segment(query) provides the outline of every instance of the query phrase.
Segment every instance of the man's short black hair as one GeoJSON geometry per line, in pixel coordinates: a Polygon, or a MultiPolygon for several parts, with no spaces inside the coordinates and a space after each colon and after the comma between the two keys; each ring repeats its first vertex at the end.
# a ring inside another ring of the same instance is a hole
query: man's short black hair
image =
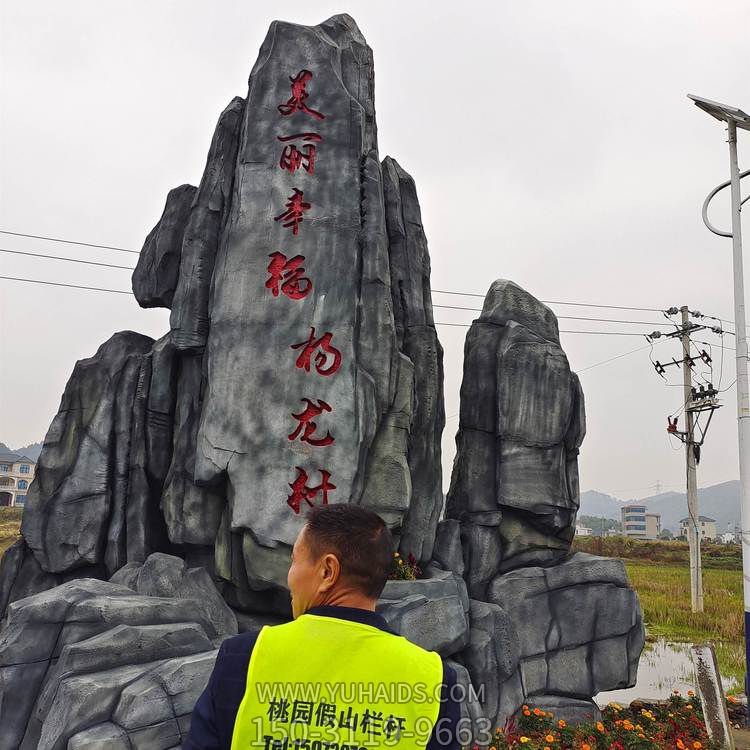
{"type": "Polygon", "coordinates": [[[316,560],[326,553],[335,553],[341,566],[341,575],[353,583],[367,596],[375,599],[380,596],[387,580],[393,557],[393,542],[389,529],[378,514],[361,506],[349,504],[318,505],[310,509],[306,525],[305,538],[316,560]]]}

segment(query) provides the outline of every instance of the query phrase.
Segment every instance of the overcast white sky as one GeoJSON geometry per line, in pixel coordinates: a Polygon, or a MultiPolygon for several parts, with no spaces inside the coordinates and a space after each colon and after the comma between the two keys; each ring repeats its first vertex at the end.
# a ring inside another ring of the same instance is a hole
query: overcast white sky
{"type": "MultiPolygon", "coordinates": [[[[352,14],[374,51],[380,152],[395,157],[416,178],[432,260],[434,289],[484,293],[493,278],[511,278],[541,299],[656,308],[682,305],[732,319],[731,242],[710,235],[701,222],[700,207],[706,192],[729,175],[723,127],[685,99],[689,91],[750,110],[750,4],[745,0],[640,0],[589,0],[464,2],[264,2],[163,0],[30,2],[0,5],[0,229],[138,249],[161,212],[169,188],[199,181],[217,116],[234,95],[245,96],[247,78],[270,22],[276,18],[312,25],[339,11],[352,14]]],[[[132,297],[0,280],[0,439],[14,448],[43,438],[75,360],[91,355],[113,332],[129,328],[158,338],[168,329],[168,310],[141,310],[132,297]]],[[[681,389],[666,387],[653,371],[646,350],[592,369],[583,369],[644,344],[635,336],[562,334],[572,367],[580,371],[587,401],[588,435],[581,454],[581,486],[629,498],[651,494],[658,480],[664,489],[683,488],[683,452],[671,449],[665,433],[666,415],[681,406],[681,389]]],[[[0,274],[128,290],[130,272],[0,254],[0,274]]],[[[737,478],[734,388],[715,417],[699,469],[699,486],[737,478]]],[[[447,424],[444,439],[444,484],[450,480],[465,328],[441,326],[438,331],[445,350],[447,424]]],[[[646,321],[643,326],[560,320],[562,330],[652,331],[661,314],[553,305],[557,314],[646,321]]],[[[0,235],[0,247],[133,266],[136,256],[0,235]]],[[[475,313],[435,309],[438,322],[471,322],[475,313]]],[[[479,301],[434,294],[433,302],[474,307],[479,301]]],[[[726,351],[722,388],[734,380],[733,351],[726,351]]],[[[728,225],[727,202],[717,201],[714,223],[728,225]]],[[[677,345],[662,342],[655,350],[661,358],[679,354],[677,345]]],[[[750,153],[750,133],[740,133],[740,160],[750,153]]]]}

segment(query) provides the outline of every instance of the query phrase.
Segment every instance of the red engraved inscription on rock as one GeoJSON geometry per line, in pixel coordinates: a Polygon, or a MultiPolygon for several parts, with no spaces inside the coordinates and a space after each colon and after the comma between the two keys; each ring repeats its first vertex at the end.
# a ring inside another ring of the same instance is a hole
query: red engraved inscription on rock
{"type": "Polygon", "coordinates": [[[293,174],[297,169],[303,169],[308,173],[313,174],[316,154],[316,145],[309,141],[321,141],[322,137],[315,133],[299,133],[283,137],[277,136],[278,140],[283,143],[287,143],[282,152],[279,162],[279,166],[293,174]],[[294,141],[299,140],[305,141],[299,149],[294,141]]]}
{"type": "Polygon", "coordinates": [[[329,430],[324,437],[314,437],[318,426],[313,420],[324,412],[331,412],[332,408],[329,404],[322,400],[317,400],[317,404],[309,398],[303,398],[302,400],[306,405],[304,410],[297,414],[292,414],[292,417],[298,421],[298,426],[292,433],[288,435],[288,439],[292,441],[299,438],[300,442],[306,442],[313,446],[320,447],[330,445],[335,441],[329,430]]]}
{"type": "Polygon", "coordinates": [[[301,265],[305,260],[304,256],[298,255],[290,259],[280,252],[275,252],[269,255],[271,260],[267,268],[269,276],[265,284],[266,288],[270,289],[274,297],[278,297],[280,292],[289,298],[295,300],[303,299],[311,292],[313,284],[310,278],[304,276],[305,270],[301,265]]]}
{"type": "Polygon", "coordinates": [[[311,208],[311,203],[303,201],[304,192],[296,188],[293,188],[293,193],[288,199],[286,205],[286,211],[273,219],[276,221],[282,221],[285,228],[292,228],[293,235],[297,236],[299,229],[299,225],[303,220],[303,214],[311,208]]]}
{"type": "Polygon", "coordinates": [[[308,476],[304,469],[296,466],[297,476],[293,482],[289,484],[292,492],[287,499],[288,504],[298,515],[303,500],[311,507],[313,506],[313,501],[318,494],[322,493],[322,504],[328,504],[328,493],[336,489],[336,486],[330,482],[331,474],[325,470],[319,470],[321,475],[321,483],[315,487],[307,487],[308,476]]]}
{"type": "Polygon", "coordinates": [[[294,77],[289,77],[291,85],[291,95],[287,102],[279,105],[277,107],[282,116],[289,116],[299,111],[309,115],[319,120],[325,119],[325,115],[312,109],[306,104],[309,94],[306,89],[307,83],[313,78],[313,74],[309,70],[303,69],[294,77]]]}
{"type": "Polygon", "coordinates": [[[325,376],[333,375],[340,367],[342,359],[341,352],[330,344],[334,334],[327,332],[319,338],[315,339],[315,328],[311,327],[310,334],[308,340],[291,346],[293,350],[302,349],[296,361],[296,367],[310,373],[311,361],[314,353],[315,368],[318,374],[325,376]]]}

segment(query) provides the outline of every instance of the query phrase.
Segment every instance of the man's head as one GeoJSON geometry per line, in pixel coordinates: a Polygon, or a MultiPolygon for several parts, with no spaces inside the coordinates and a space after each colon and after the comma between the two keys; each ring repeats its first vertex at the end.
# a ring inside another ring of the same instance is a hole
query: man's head
{"type": "Polygon", "coordinates": [[[287,580],[292,600],[293,618],[297,617],[312,607],[325,604],[373,609],[386,583],[393,552],[393,542],[387,526],[377,514],[359,506],[347,504],[336,504],[312,507],[307,522],[298,535],[292,551],[292,558],[287,580]]]}

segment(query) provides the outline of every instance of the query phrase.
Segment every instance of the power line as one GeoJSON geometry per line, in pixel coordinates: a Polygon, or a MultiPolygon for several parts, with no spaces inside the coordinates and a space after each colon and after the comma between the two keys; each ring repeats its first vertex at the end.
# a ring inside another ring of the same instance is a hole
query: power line
{"type": "MultiPolygon", "coordinates": [[[[566,329],[559,329],[560,333],[584,334],[599,335],[610,335],[633,336],[643,337],[645,335],[641,333],[606,331],[564,330],[566,329]]],[[[435,325],[470,328],[472,324],[449,323],[445,322],[435,322],[435,325]]]]}
{"type": "Polygon", "coordinates": [[[132,295],[132,292],[128,291],[103,288],[89,286],[70,284],[65,283],[15,277],[0,275],[0,279],[24,282],[29,283],[36,283],[46,285],[50,285],[80,289],[132,295]]]}
{"type": "MultiPolygon", "coordinates": [[[[546,304],[563,305],[603,308],[624,310],[652,312],[662,312],[661,308],[650,308],[612,305],[603,305],[590,303],[568,302],[561,301],[539,300],[541,302],[546,304]]],[[[435,293],[445,294],[469,297],[486,298],[486,294],[468,293],[432,289],[431,291],[435,293]]]]}
{"type": "MultiPolygon", "coordinates": [[[[140,255],[140,251],[119,247],[81,241],[75,241],[67,239],[0,229],[0,234],[29,238],[108,250],[123,252],[140,255]]],[[[538,300],[544,304],[574,306],[595,308],[650,312],[664,312],[659,308],[655,308],[574,302],[545,300],[538,300]]],[[[444,294],[484,299],[486,294],[459,292],[453,291],[432,289],[431,291],[438,294],[444,294]]],[[[705,316],[711,317],[722,322],[730,324],[734,321],[714,316],[705,316]]],[[[47,256],[39,255],[39,257],[46,257],[63,260],[56,256],[47,256]]],[[[454,308],[458,309],[470,309],[468,308],[454,308]]],[[[441,307],[439,304],[434,307],[441,307]]],[[[566,316],[557,316],[563,318],[566,316]]]]}
{"type": "Polygon", "coordinates": [[[42,254],[20,251],[0,248],[0,252],[26,256],[57,260],[111,268],[131,270],[134,270],[134,267],[117,265],[72,258],[61,256],[57,256],[42,254]]]}
{"type": "MultiPolygon", "coordinates": [[[[2,275],[0,279],[10,280],[27,283],[34,283],[80,289],[132,295],[131,291],[104,288],[40,280],[17,277],[6,276],[2,275]]],[[[619,332],[597,331],[565,330],[561,329],[560,333],[599,335],[605,335],[642,336],[643,334],[619,332]]],[[[451,326],[468,328],[472,324],[464,324],[436,322],[435,325],[451,326]]]]}
{"type": "Polygon", "coordinates": [[[648,344],[637,348],[621,354],[580,369],[576,370],[576,373],[579,374],[583,372],[619,359],[630,355],[637,352],[642,351],[652,346],[648,344]]]}
{"type": "MultiPolygon", "coordinates": [[[[646,325],[651,326],[651,325],[671,327],[675,327],[675,324],[670,322],[636,321],[631,320],[607,319],[588,317],[556,315],[557,319],[578,320],[612,323],[646,325]]],[[[457,310],[482,312],[482,308],[478,308],[433,304],[434,308],[457,310]]]]}
{"type": "Polygon", "coordinates": [[[0,233],[9,235],[43,240],[83,246],[111,250],[136,254],[140,254],[139,251],[131,250],[119,247],[91,243],[79,241],[73,241],[65,239],[9,231],[0,229],[0,233]]]}

